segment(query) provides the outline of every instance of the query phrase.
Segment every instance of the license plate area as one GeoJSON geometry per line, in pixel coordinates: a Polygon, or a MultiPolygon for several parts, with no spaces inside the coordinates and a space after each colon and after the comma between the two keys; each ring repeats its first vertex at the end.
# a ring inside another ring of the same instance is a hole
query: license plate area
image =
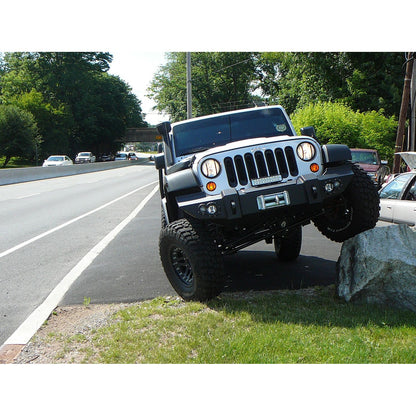
{"type": "Polygon", "coordinates": [[[280,175],[276,175],[272,176],[264,177],[261,178],[251,179],[251,185],[254,186],[261,186],[279,182],[283,181],[282,180],[282,176],[280,175]]]}
{"type": "Polygon", "coordinates": [[[278,193],[267,195],[261,195],[257,197],[257,203],[259,210],[265,210],[282,206],[290,205],[290,202],[289,193],[286,191],[278,193]]]}

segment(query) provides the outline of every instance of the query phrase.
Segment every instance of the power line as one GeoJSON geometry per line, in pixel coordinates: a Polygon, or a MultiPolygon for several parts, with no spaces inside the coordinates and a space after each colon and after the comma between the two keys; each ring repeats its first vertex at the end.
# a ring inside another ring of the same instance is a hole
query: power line
{"type": "Polygon", "coordinates": [[[247,62],[251,60],[251,58],[248,58],[248,59],[238,62],[228,66],[222,68],[218,70],[212,72],[212,74],[214,74],[222,71],[229,68],[240,64],[243,63],[247,62]]]}

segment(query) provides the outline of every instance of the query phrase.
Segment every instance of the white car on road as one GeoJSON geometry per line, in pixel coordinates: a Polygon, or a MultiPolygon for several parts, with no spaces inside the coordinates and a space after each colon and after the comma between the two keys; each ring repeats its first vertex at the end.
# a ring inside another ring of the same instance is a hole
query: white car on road
{"type": "Polygon", "coordinates": [[[380,215],[379,219],[383,221],[395,223],[404,223],[410,225],[416,225],[416,152],[401,152],[400,155],[411,170],[400,174],[385,185],[380,191],[380,215]]]}
{"type": "Polygon", "coordinates": [[[73,165],[73,161],[67,156],[65,155],[50,155],[44,162],[42,166],[44,167],[55,166],[73,165]]]}
{"type": "Polygon", "coordinates": [[[75,159],[75,163],[77,164],[86,163],[92,163],[96,161],[96,157],[90,152],[82,152],[78,153],[75,159]]]}

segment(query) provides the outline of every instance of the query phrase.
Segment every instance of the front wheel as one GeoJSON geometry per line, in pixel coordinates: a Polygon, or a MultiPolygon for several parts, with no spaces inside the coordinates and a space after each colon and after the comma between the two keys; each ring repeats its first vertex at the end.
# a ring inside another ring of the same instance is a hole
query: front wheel
{"type": "Polygon", "coordinates": [[[351,165],[354,175],[349,185],[344,193],[328,201],[324,207],[324,213],[313,220],[314,224],[323,235],[332,240],[338,242],[342,242],[364,231],[374,228],[378,220],[379,214],[379,197],[376,186],[368,175],[358,165],[351,165]]]}
{"type": "Polygon", "coordinates": [[[171,223],[160,230],[159,249],[161,261],[166,274],[172,286],[179,295],[185,300],[206,301],[216,296],[223,290],[225,279],[225,271],[222,257],[216,245],[205,228],[202,223],[185,219],[181,219],[171,223]]]}

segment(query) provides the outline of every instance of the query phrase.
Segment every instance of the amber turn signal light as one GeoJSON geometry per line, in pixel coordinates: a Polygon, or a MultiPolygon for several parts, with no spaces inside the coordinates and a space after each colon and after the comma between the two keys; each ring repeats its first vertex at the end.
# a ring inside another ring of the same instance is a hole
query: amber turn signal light
{"type": "Polygon", "coordinates": [[[310,170],[314,173],[318,172],[319,170],[319,165],[316,163],[312,163],[310,166],[310,170]]]}
{"type": "Polygon", "coordinates": [[[216,185],[215,182],[208,182],[206,186],[207,190],[212,192],[213,191],[216,189],[216,185]]]}

